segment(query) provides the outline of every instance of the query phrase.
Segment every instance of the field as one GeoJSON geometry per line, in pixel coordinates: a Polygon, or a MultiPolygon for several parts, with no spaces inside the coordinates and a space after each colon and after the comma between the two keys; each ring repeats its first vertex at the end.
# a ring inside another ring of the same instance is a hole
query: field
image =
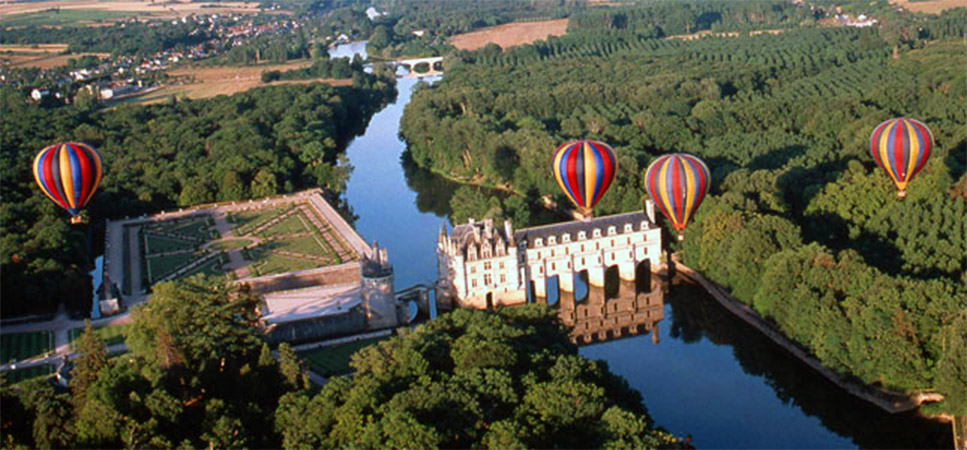
{"type": "Polygon", "coordinates": [[[0,361],[5,363],[14,360],[18,361],[41,355],[48,351],[52,350],[51,345],[51,336],[49,332],[33,332],[31,333],[21,333],[0,335],[0,361]]]}
{"type": "Polygon", "coordinates": [[[11,16],[40,12],[52,9],[58,9],[63,13],[67,10],[90,10],[114,13],[120,11],[141,16],[149,16],[160,18],[182,17],[194,14],[253,13],[259,12],[259,4],[255,2],[240,2],[194,3],[185,1],[179,2],[104,1],[93,0],[74,0],[70,1],[49,1],[4,3],[0,4],[0,16],[10,20],[11,16]]]}
{"type": "Polygon", "coordinates": [[[139,12],[92,9],[66,9],[64,10],[48,10],[14,15],[0,19],[0,25],[12,27],[27,26],[58,26],[70,24],[87,25],[94,25],[100,22],[139,15],[139,12]]]}
{"type": "Polygon", "coordinates": [[[346,344],[319,348],[300,353],[300,355],[308,364],[313,371],[323,376],[328,377],[348,373],[350,370],[349,364],[351,356],[359,350],[376,343],[386,338],[377,338],[375,339],[361,340],[346,344]]]}
{"type": "Polygon", "coordinates": [[[458,49],[471,50],[483,47],[489,43],[495,43],[502,48],[529,43],[541,39],[545,39],[549,36],[560,36],[566,34],[568,18],[543,21],[525,22],[515,22],[457,35],[451,38],[450,43],[458,49]]]}
{"type": "MultiPolygon", "coordinates": [[[[66,44],[38,44],[36,45],[0,45],[0,59],[8,63],[10,68],[32,68],[49,69],[66,65],[69,59],[76,59],[86,55],[91,55],[99,57],[108,57],[109,53],[83,53],[61,54],[68,49],[66,44]]],[[[1,21],[0,25],[7,25],[7,21],[1,21]]]]}
{"type": "Polygon", "coordinates": [[[177,253],[169,255],[152,257],[147,258],[150,282],[153,283],[175,272],[182,267],[199,258],[202,255],[194,253],[177,253]]]}
{"type": "Polygon", "coordinates": [[[275,253],[258,250],[252,250],[247,252],[247,259],[254,261],[250,268],[254,276],[263,276],[310,269],[324,265],[320,263],[302,258],[283,256],[275,253]]]}
{"type": "Polygon", "coordinates": [[[302,233],[309,231],[307,227],[306,220],[299,211],[286,217],[268,228],[263,230],[258,233],[259,236],[266,237],[284,236],[293,234],[302,233]]]}
{"type": "Polygon", "coordinates": [[[315,82],[323,82],[335,86],[346,86],[351,85],[351,80],[340,80],[322,79],[277,81],[269,84],[261,82],[261,72],[266,71],[284,71],[306,67],[311,63],[307,59],[286,64],[230,67],[193,67],[181,68],[168,72],[169,77],[189,79],[187,84],[171,84],[161,89],[142,96],[132,98],[130,102],[149,104],[163,102],[171,96],[199,99],[214,97],[220,95],[230,95],[258,87],[288,84],[307,84],[315,82]]]}
{"type": "Polygon", "coordinates": [[[899,0],[890,0],[890,3],[901,6],[911,11],[932,14],[938,14],[947,9],[962,7],[967,7],[967,0],[933,0],[921,1],[899,0]]]}
{"type": "MultiPolygon", "coordinates": [[[[107,346],[115,345],[124,343],[125,341],[124,331],[128,325],[114,325],[94,329],[94,333],[103,340],[107,346]]],[[[76,328],[69,330],[68,338],[71,343],[82,336],[85,330],[84,328],[76,328]]]]}

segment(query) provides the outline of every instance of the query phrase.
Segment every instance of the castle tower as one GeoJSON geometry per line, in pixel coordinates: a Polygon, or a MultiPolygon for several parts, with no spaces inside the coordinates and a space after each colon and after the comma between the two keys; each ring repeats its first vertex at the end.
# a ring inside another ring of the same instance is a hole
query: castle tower
{"type": "Polygon", "coordinates": [[[392,328],[398,326],[399,322],[397,314],[395,297],[393,268],[389,262],[387,250],[379,248],[378,243],[374,243],[372,255],[364,255],[361,267],[361,289],[363,306],[366,316],[367,324],[370,329],[392,328]]]}

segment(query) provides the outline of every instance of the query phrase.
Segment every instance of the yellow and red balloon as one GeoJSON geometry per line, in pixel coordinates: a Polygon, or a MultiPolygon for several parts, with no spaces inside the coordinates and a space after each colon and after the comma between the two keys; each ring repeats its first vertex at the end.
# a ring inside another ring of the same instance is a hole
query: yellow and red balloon
{"type": "Polygon", "coordinates": [[[553,161],[553,170],[557,181],[561,189],[570,200],[581,210],[582,214],[587,215],[608,189],[614,180],[617,173],[618,165],[616,156],[612,148],[603,142],[591,140],[577,140],[564,143],[555,150],[553,161]]]}
{"type": "Polygon", "coordinates": [[[873,130],[870,140],[870,151],[875,161],[887,174],[894,182],[899,191],[897,195],[901,198],[905,197],[905,190],[908,183],[924,166],[933,148],[933,136],[929,129],[922,123],[916,120],[908,118],[898,118],[883,122],[873,130]]]}
{"type": "Polygon", "coordinates": [[[644,182],[646,190],[651,198],[659,207],[664,216],[671,222],[678,234],[680,240],[684,238],[682,232],[709,190],[710,186],[710,171],[703,161],[696,157],[688,154],[668,154],[660,157],[651,164],[644,173],[644,182]]]}
{"type": "Polygon", "coordinates": [[[36,156],[33,163],[33,173],[37,183],[48,198],[71,214],[73,224],[79,221],[79,211],[91,199],[101,180],[103,168],[103,161],[97,150],[86,144],[75,142],[66,142],[52,145],[44,148],[36,156]]]}

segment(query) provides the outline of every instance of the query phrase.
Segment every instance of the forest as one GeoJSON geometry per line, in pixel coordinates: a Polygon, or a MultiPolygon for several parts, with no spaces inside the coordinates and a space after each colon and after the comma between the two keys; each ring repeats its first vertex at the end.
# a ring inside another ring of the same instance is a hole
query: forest
{"type": "Polygon", "coordinates": [[[949,400],[932,408],[967,416],[962,388],[967,382],[961,351],[948,344],[967,334],[967,264],[967,174],[967,77],[963,47],[967,9],[950,10],[939,16],[888,15],[880,28],[826,27],[811,20],[804,7],[762,8],[763,2],[694,2],[683,17],[660,13],[666,2],[574,14],[568,35],[505,50],[493,45],[474,52],[458,52],[445,59],[446,78],[415,93],[405,112],[401,129],[415,164],[471,186],[494,187],[517,194],[501,198],[472,187],[461,188],[451,201],[454,219],[503,215],[525,225],[538,197],[549,194],[560,204],[568,204],[554,181],[549,162],[554,148],[568,139],[583,137],[603,140],[614,147],[620,163],[616,180],[595,210],[596,216],[642,208],[642,171],[659,155],[682,151],[702,157],[712,170],[712,190],[680,243],[669,244],[682,261],[722,285],[831,368],[866,383],[906,392],[938,390],[949,400]],[[880,121],[899,116],[917,117],[931,128],[937,145],[926,168],[914,180],[904,201],[897,200],[892,184],[868,154],[869,133],[880,121]],[[662,39],[664,35],[704,29],[723,30],[775,29],[776,33],[692,40],[662,39]]]}
{"type": "Polygon", "coordinates": [[[395,79],[354,70],[350,87],[332,87],[321,83],[268,87],[205,100],[180,100],[151,106],[123,105],[105,111],[79,103],[49,107],[26,102],[22,93],[9,88],[0,89],[0,109],[5,113],[0,125],[0,195],[4,200],[0,208],[0,234],[2,238],[3,317],[53,312],[64,298],[70,311],[89,311],[90,297],[77,292],[92,292],[87,270],[96,248],[86,248],[87,235],[104,220],[155,212],[174,207],[217,201],[228,201],[267,196],[319,185],[335,200],[344,186],[351,167],[338,161],[346,142],[364,129],[373,113],[395,97],[395,79]],[[68,226],[66,213],[56,208],[35,186],[30,167],[34,155],[47,144],[75,139],[96,146],[106,162],[101,186],[86,209],[89,226],[68,226]]]}
{"type": "Polygon", "coordinates": [[[312,386],[293,349],[283,342],[274,353],[263,340],[257,317],[258,296],[226,281],[196,276],[186,280],[158,284],[151,301],[136,308],[126,337],[130,352],[120,356],[110,356],[104,343],[89,328],[77,344],[79,354],[66,391],[42,379],[0,386],[4,414],[0,435],[4,448],[380,448],[510,448],[566,446],[573,448],[673,448],[680,441],[656,425],[643,406],[641,396],[599,361],[589,361],[579,355],[553,310],[535,305],[495,312],[460,310],[365,349],[351,357],[355,375],[332,378],[322,389],[312,386]]]}

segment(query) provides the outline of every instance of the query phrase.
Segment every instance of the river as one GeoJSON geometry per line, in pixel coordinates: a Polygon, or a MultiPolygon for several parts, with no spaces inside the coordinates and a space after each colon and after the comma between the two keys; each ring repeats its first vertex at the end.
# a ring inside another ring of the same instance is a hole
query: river
{"type": "MultiPolygon", "coordinates": [[[[659,342],[656,346],[647,334],[580,347],[580,353],[587,358],[606,360],[612,371],[626,378],[632,387],[641,392],[648,410],[657,423],[678,436],[693,435],[693,443],[700,448],[920,448],[951,447],[949,425],[937,424],[911,414],[891,415],[839,389],[740,320],[730,315],[698,286],[676,278],[664,298],[664,318],[659,324],[659,342]]],[[[398,136],[402,113],[419,79],[398,79],[398,99],[373,116],[364,134],[351,141],[346,154],[354,169],[344,196],[356,217],[355,229],[366,239],[388,249],[395,271],[396,289],[436,279],[435,246],[440,225],[446,223],[450,197],[457,185],[412,166],[401,159],[406,146],[398,136]]],[[[336,47],[330,53],[351,56],[353,49],[336,47]]],[[[364,44],[355,43],[355,49],[364,48],[364,44]]],[[[440,79],[436,77],[425,80],[431,83],[440,79]]]]}

